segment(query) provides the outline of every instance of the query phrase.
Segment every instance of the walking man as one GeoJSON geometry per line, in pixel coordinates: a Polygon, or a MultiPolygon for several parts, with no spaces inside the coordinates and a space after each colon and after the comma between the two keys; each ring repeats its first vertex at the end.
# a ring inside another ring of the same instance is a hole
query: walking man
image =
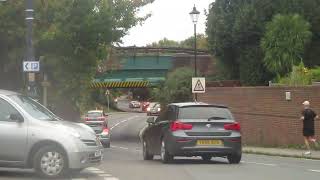
{"type": "Polygon", "coordinates": [[[315,135],[314,124],[315,119],[319,118],[318,117],[316,113],[310,108],[310,103],[309,101],[305,101],[303,102],[304,110],[302,111],[302,115],[301,120],[303,120],[303,131],[304,141],[307,148],[307,151],[303,154],[308,155],[312,154],[311,153],[311,149],[309,143],[310,142],[314,143],[315,146],[317,146],[317,144],[316,140],[314,136],[315,135]]]}

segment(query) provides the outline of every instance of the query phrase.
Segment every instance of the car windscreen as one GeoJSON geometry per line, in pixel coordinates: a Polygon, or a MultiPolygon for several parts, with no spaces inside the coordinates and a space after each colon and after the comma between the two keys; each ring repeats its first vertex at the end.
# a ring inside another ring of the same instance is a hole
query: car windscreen
{"type": "Polygon", "coordinates": [[[101,117],[102,115],[102,113],[98,112],[89,112],[87,115],[87,117],[101,117]]]}
{"type": "Polygon", "coordinates": [[[209,119],[214,120],[229,119],[233,119],[233,117],[229,109],[225,108],[218,107],[202,106],[192,106],[190,107],[183,107],[179,109],[179,119],[209,119]]]}
{"type": "Polygon", "coordinates": [[[36,119],[43,120],[60,120],[60,118],[59,118],[47,109],[37,102],[29,97],[21,95],[13,95],[8,97],[13,100],[15,102],[21,107],[30,115],[34,118],[36,119]]]}

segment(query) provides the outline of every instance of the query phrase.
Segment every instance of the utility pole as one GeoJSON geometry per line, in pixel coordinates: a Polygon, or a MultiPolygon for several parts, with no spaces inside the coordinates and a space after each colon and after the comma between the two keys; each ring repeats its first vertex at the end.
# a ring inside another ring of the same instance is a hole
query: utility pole
{"type": "MultiPolygon", "coordinates": [[[[33,40],[33,19],[34,19],[33,15],[34,11],[33,6],[33,0],[25,0],[26,10],[25,8],[26,17],[25,17],[27,29],[26,36],[26,61],[35,61],[34,50],[33,43],[32,38],[33,40]]],[[[33,72],[27,72],[27,80],[26,85],[28,94],[34,97],[38,94],[37,93],[35,89],[36,88],[35,79],[35,73],[33,72]]]]}

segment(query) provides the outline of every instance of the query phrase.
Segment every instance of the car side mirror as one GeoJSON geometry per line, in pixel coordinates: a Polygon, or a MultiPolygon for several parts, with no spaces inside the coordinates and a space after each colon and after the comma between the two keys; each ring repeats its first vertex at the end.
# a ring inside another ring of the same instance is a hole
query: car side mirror
{"type": "Polygon", "coordinates": [[[149,124],[154,124],[155,122],[155,117],[149,117],[146,122],[149,124]]]}
{"type": "Polygon", "coordinates": [[[20,123],[24,122],[24,118],[19,114],[10,114],[10,120],[15,121],[20,123]]]}

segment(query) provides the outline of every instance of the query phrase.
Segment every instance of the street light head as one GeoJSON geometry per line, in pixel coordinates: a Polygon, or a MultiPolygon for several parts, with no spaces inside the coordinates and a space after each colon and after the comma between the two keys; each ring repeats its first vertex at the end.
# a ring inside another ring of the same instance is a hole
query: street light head
{"type": "Polygon", "coordinates": [[[193,10],[189,13],[193,23],[195,24],[199,21],[198,20],[200,13],[196,8],[194,4],[193,10]]]}

